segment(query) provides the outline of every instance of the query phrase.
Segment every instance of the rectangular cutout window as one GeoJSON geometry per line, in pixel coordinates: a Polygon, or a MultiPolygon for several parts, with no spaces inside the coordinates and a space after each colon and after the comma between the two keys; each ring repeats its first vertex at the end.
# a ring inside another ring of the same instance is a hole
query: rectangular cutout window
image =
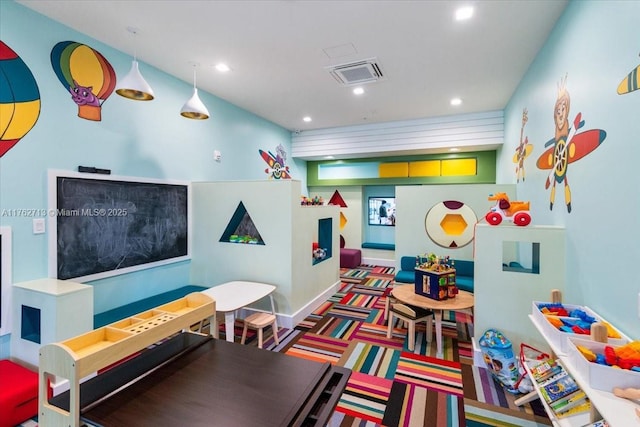
{"type": "Polygon", "coordinates": [[[21,322],[21,338],[33,342],[37,344],[41,344],[41,313],[40,309],[28,306],[22,305],[21,322]]]}
{"type": "Polygon", "coordinates": [[[540,274],[540,243],[535,242],[503,241],[502,254],[502,271],[533,274],[540,274]]]}
{"type": "Polygon", "coordinates": [[[317,247],[314,242],[313,249],[313,264],[319,263],[332,257],[332,218],[324,218],[318,220],[318,234],[317,247]]]}

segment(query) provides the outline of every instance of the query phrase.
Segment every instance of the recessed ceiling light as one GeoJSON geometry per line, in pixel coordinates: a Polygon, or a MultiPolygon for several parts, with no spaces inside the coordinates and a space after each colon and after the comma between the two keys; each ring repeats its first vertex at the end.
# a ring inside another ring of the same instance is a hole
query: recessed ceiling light
{"type": "Polygon", "coordinates": [[[303,121],[306,122],[310,122],[312,121],[311,117],[307,116],[305,116],[304,118],[303,116],[303,121]]]}
{"type": "Polygon", "coordinates": [[[453,106],[457,106],[462,104],[462,100],[459,98],[453,98],[452,100],[451,98],[450,104],[453,106]]]}
{"type": "Polygon", "coordinates": [[[360,87],[357,87],[353,89],[353,93],[356,95],[362,95],[364,92],[364,88],[360,87]]]}
{"type": "Polygon", "coordinates": [[[229,66],[228,65],[223,63],[218,63],[220,64],[215,65],[216,70],[217,70],[220,72],[227,72],[231,70],[229,66]]]}
{"type": "Polygon", "coordinates": [[[462,7],[457,9],[455,15],[455,19],[459,21],[464,20],[470,19],[473,15],[474,10],[473,7],[468,6],[466,7],[462,7]]]}
{"type": "Polygon", "coordinates": [[[324,157],[326,158],[324,159],[334,159],[334,156],[330,155],[328,155],[324,157]]]}
{"type": "Polygon", "coordinates": [[[460,150],[459,148],[453,147],[452,149],[451,147],[449,151],[454,152],[456,152],[460,150]]]}

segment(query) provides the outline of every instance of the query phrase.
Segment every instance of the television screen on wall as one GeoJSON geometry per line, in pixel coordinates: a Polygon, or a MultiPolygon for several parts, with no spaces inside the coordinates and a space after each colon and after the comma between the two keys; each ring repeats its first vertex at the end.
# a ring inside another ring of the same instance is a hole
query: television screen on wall
{"type": "Polygon", "coordinates": [[[394,197],[369,197],[368,202],[368,225],[391,226],[395,226],[396,220],[396,206],[394,197]]]}

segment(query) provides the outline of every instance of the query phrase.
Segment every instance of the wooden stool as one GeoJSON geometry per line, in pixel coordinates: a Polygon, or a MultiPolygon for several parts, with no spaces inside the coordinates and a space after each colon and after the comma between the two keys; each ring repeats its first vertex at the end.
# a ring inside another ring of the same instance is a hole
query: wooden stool
{"type": "Polygon", "coordinates": [[[431,342],[432,336],[432,329],[433,311],[413,306],[407,304],[395,303],[391,302],[388,314],[389,318],[388,321],[387,338],[391,338],[393,329],[394,317],[402,320],[408,324],[408,350],[413,351],[415,347],[415,324],[422,321],[426,321],[427,326],[426,331],[426,336],[427,342],[431,342]]]}
{"type": "Polygon", "coordinates": [[[258,330],[258,348],[263,349],[263,329],[271,324],[276,345],[280,343],[277,335],[277,326],[276,317],[274,314],[262,312],[256,312],[244,319],[244,326],[241,340],[241,344],[245,343],[247,331],[249,327],[258,330]]]}

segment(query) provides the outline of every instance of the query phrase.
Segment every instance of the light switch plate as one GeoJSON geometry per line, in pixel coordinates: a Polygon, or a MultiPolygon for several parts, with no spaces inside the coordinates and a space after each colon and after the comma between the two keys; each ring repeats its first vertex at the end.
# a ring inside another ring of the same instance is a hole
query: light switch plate
{"type": "Polygon", "coordinates": [[[33,234],[41,234],[45,233],[45,219],[43,218],[34,218],[33,221],[33,234]]]}

